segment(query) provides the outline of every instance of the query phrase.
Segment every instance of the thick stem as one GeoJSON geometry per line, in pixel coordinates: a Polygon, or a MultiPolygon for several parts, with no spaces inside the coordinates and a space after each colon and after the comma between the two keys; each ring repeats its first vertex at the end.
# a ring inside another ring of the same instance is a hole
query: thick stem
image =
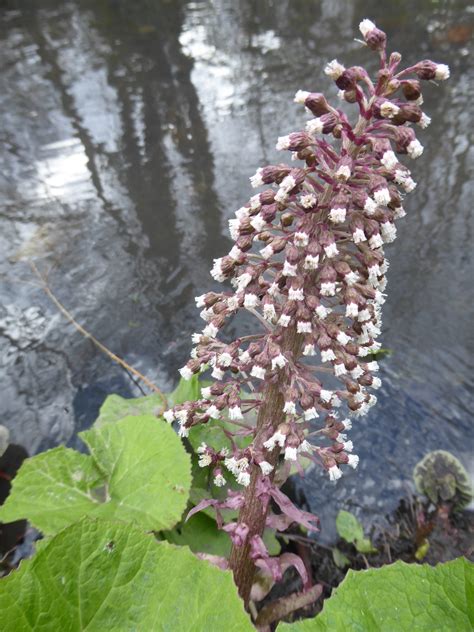
{"type": "MultiPolygon", "coordinates": [[[[267,512],[257,494],[257,485],[260,475],[258,466],[253,466],[249,485],[245,493],[245,503],[239,514],[238,523],[245,523],[249,528],[248,538],[243,546],[232,546],[229,563],[234,575],[234,580],[247,607],[255,571],[254,563],[250,558],[250,537],[263,534],[267,512]]],[[[279,423],[283,421],[284,417],[282,413],[283,405],[283,398],[277,385],[271,385],[265,390],[264,397],[269,404],[261,406],[258,422],[258,428],[261,429],[271,423],[272,419],[279,423]]],[[[269,455],[268,460],[274,466],[278,456],[273,459],[269,455]]]]}
{"type": "MultiPolygon", "coordinates": [[[[257,488],[258,482],[262,475],[259,467],[255,465],[252,468],[250,483],[245,492],[245,503],[240,511],[238,521],[245,524],[249,527],[249,533],[245,545],[232,547],[229,563],[234,575],[234,580],[239,590],[240,595],[247,607],[249,601],[251,589],[256,568],[250,557],[250,539],[255,535],[262,536],[269,507],[263,505],[257,494],[257,488]]],[[[285,421],[286,415],[283,411],[284,399],[283,394],[286,384],[283,377],[279,381],[267,385],[262,396],[263,403],[260,408],[257,420],[257,432],[255,440],[255,446],[260,448],[269,434],[268,430],[272,427],[275,431],[279,425],[285,421]]],[[[287,334],[282,345],[282,352],[298,357],[301,352],[303,338],[293,327],[287,334]]],[[[279,457],[279,450],[275,448],[265,459],[275,467],[279,457]]]]}

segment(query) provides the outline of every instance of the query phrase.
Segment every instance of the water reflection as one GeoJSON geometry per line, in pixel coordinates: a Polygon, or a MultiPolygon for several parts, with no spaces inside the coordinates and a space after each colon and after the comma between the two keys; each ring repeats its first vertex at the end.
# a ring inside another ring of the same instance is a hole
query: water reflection
{"type": "Polygon", "coordinates": [[[1,422],[11,427],[13,438],[32,452],[60,442],[74,441],[75,431],[89,425],[106,393],[138,394],[134,383],[63,322],[42,293],[24,282],[29,274],[25,260],[32,257],[49,273],[49,283],[74,315],[103,342],[165,388],[171,385],[189,350],[189,335],[199,324],[192,297],[209,286],[209,264],[227,248],[226,220],[249,195],[248,177],[262,162],[275,160],[275,137],[302,125],[301,112],[291,101],[296,88],[325,89],[329,86],[320,69],[333,56],[364,64],[368,56],[353,39],[358,21],[368,14],[390,32],[392,45],[409,58],[431,57],[452,65],[452,78],[440,91],[431,90],[425,101],[434,123],[423,135],[426,157],[414,167],[419,186],[408,202],[409,215],[399,230],[400,237],[391,249],[390,295],[385,314],[384,344],[396,352],[384,363],[385,383],[379,407],[352,432],[362,458],[361,471],[346,477],[346,483],[333,488],[316,472],[303,484],[314,510],[329,521],[337,499],[371,510],[395,497],[417,459],[431,448],[446,448],[468,461],[469,362],[472,225],[469,216],[472,195],[467,185],[471,96],[466,78],[471,13],[464,1],[418,3],[415,16],[410,2],[391,3],[324,0],[159,2],[112,0],[33,3],[5,0],[0,5],[1,84],[0,102],[5,113],[0,158],[2,311],[0,321],[1,422]]]}
{"type": "Polygon", "coordinates": [[[32,192],[32,201],[44,199],[59,198],[64,202],[70,201],[72,202],[93,196],[93,190],[90,185],[90,176],[87,164],[88,160],[81,143],[75,137],[48,144],[41,148],[41,152],[45,157],[36,163],[37,175],[37,186],[32,192]]]}

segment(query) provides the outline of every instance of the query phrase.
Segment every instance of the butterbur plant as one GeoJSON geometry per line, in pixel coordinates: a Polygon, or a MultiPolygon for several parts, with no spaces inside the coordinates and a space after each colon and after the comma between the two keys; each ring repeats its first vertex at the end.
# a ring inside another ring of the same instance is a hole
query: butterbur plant
{"type": "Polygon", "coordinates": [[[359,24],[366,46],[380,58],[380,68],[373,79],[362,66],[345,67],[335,59],[326,65],[325,73],[338,86],[340,100],[355,107],[358,117],[355,122],[341,109],[330,104],[323,94],[299,90],[294,98],[311,116],[302,130],[279,137],[276,148],[291,153],[291,163],[263,166],[250,179],[253,187],[260,190],[228,221],[234,245],[227,255],[214,261],[211,275],[217,282],[230,283],[231,288],[198,296],[196,302],[206,323],[202,333],[193,334],[194,347],[189,362],[179,371],[185,380],[211,369],[213,384],[202,389],[202,398],[165,411],[166,421],[179,423],[179,434],[185,438],[194,427],[204,424],[220,424],[229,440],[229,449],[218,449],[204,443],[199,449],[199,466],[211,469],[214,486],[225,486],[230,476],[239,485],[230,487],[224,500],[210,498],[198,504],[191,513],[214,506],[219,526],[230,535],[233,544],[229,562],[241,596],[247,604],[257,567],[279,579],[287,565],[296,565],[305,586],[308,580],[303,562],[293,554],[270,558],[261,536],[266,528],[283,531],[296,522],[309,531],[317,530],[318,518],[297,508],[279,488],[293,467],[301,470],[303,457],[319,464],[333,482],[342,477],[346,467],[356,468],[359,460],[347,431],[377,403],[376,391],[381,387],[377,364],[370,356],[378,351],[389,264],[383,249],[396,238],[396,221],[405,216],[403,198],[417,186],[406,163],[424,152],[414,130],[426,128],[431,119],[422,111],[421,82],[448,79],[448,66],[425,60],[400,71],[401,54],[386,52],[386,34],[366,19],[359,24]],[[228,342],[220,337],[226,321],[244,310],[255,316],[255,332],[228,342]],[[228,522],[224,521],[222,509],[238,509],[238,519],[228,522]],[[252,440],[242,448],[241,437],[252,440]]]}

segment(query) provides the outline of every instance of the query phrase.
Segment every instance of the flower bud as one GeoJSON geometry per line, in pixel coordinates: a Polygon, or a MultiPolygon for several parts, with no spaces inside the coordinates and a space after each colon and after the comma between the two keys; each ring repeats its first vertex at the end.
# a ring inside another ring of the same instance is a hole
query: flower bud
{"type": "Polygon", "coordinates": [[[288,135],[279,137],[276,146],[276,150],[281,150],[300,151],[314,143],[314,139],[306,133],[302,132],[292,133],[288,135]]]}
{"type": "Polygon", "coordinates": [[[400,105],[398,113],[392,117],[393,124],[398,125],[402,125],[407,122],[417,123],[421,120],[423,113],[420,107],[414,103],[408,103],[403,105],[400,105]]]}
{"type": "Polygon", "coordinates": [[[281,215],[281,222],[282,226],[287,227],[291,226],[294,220],[294,216],[292,213],[288,212],[281,215]]]}
{"type": "Polygon", "coordinates": [[[326,65],[324,70],[325,74],[332,78],[333,80],[337,80],[344,72],[347,69],[335,59],[326,65]]]}
{"type": "Polygon", "coordinates": [[[359,24],[359,28],[369,48],[373,50],[383,50],[386,45],[386,34],[375,26],[373,22],[367,19],[365,19],[359,24]]]}
{"type": "Polygon", "coordinates": [[[387,97],[391,96],[393,94],[398,90],[400,86],[400,82],[398,79],[392,78],[385,84],[384,96],[387,97]]]}
{"type": "Polygon", "coordinates": [[[313,93],[298,91],[295,96],[295,102],[304,104],[305,106],[314,116],[319,117],[331,111],[328,103],[326,99],[323,94],[319,93],[313,93]]]}
{"type": "Polygon", "coordinates": [[[379,118],[392,119],[395,115],[399,113],[400,109],[398,105],[387,99],[379,98],[375,100],[375,101],[372,107],[375,118],[379,118]]]}
{"type": "Polygon", "coordinates": [[[264,184],[279,183],[290,173],[291,169],[286,165],[280,164],[282,165],[271,165],[258,169],[255,175],[250,178],[251,183],[254,188],[261,186],[264,184]]]}
{"type": "Polygon", "coordinates": [[[414,66],[413,70],[421,80],[444,80],[448,79],[450,75],[450,71],[448,66],[444,64],[437,64],[429,60],[423,60],[414,66]]]}
{"type": "Polygon", "coordinates": [[[418,101],[421,96],[421,88],[419,80],[411,79],[413,80],[405,80],[401,81],[402,91],[405,97],[409,101],[418,101]]]}
{"type": "Polygon", "coordinates": [[[355,67],[344,70],[340,76],[335,80],[337,87],[341,90],[351,90],[355,88],[357,82],[360,78],[359,69],[355,67]]]}
{"type": "Polygon", "coordinates": [[[306,124],[306,131],[310,134],[314,135],[322,133],[323,134],[327,134],[333,131],[339,120],[338,116],[333,113],[329,113],[321,116],[317,118],[309,120],[306,124]]]}

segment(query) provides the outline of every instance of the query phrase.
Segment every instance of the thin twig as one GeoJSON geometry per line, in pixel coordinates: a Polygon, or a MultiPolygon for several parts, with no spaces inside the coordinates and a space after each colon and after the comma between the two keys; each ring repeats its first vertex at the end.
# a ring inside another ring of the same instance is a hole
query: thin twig
{"type": "Polygon", "coordinates": [[[271,624],[295,611],[313,604],[321,595],[323,591],[322,585],[318,584],[306,591],[282,597],[264,606],[260,611],[255,622],[257,627],[271,624]]]}
{"type": "Polygon", "coordinates": [[[80,333],[86,338],[92,341],[93,344],[104,353],[113,361],[142,381],[149,389],[162,396],[166,406],[166,397],[158,387],[145,376],[118,356],[112,352],[79,324],[72,315],[62,304],[56,297],[52,291],[41,273],[34,262],[30,261],[29,263],[32,270],[41,283],[41,287],[58,309],[76,329],[80,333]]]}
{"type": "Polygon", "coordinates": [[[284,539],[290,540],[306,544],[312,547],[317,548],[321,548],[328,551],[332,551],[334,547],[327,546],[322,544],[316,540],[308,537],[302,536],[295,534],[291,534],[281,533],[280,536],[284,539]]]}

